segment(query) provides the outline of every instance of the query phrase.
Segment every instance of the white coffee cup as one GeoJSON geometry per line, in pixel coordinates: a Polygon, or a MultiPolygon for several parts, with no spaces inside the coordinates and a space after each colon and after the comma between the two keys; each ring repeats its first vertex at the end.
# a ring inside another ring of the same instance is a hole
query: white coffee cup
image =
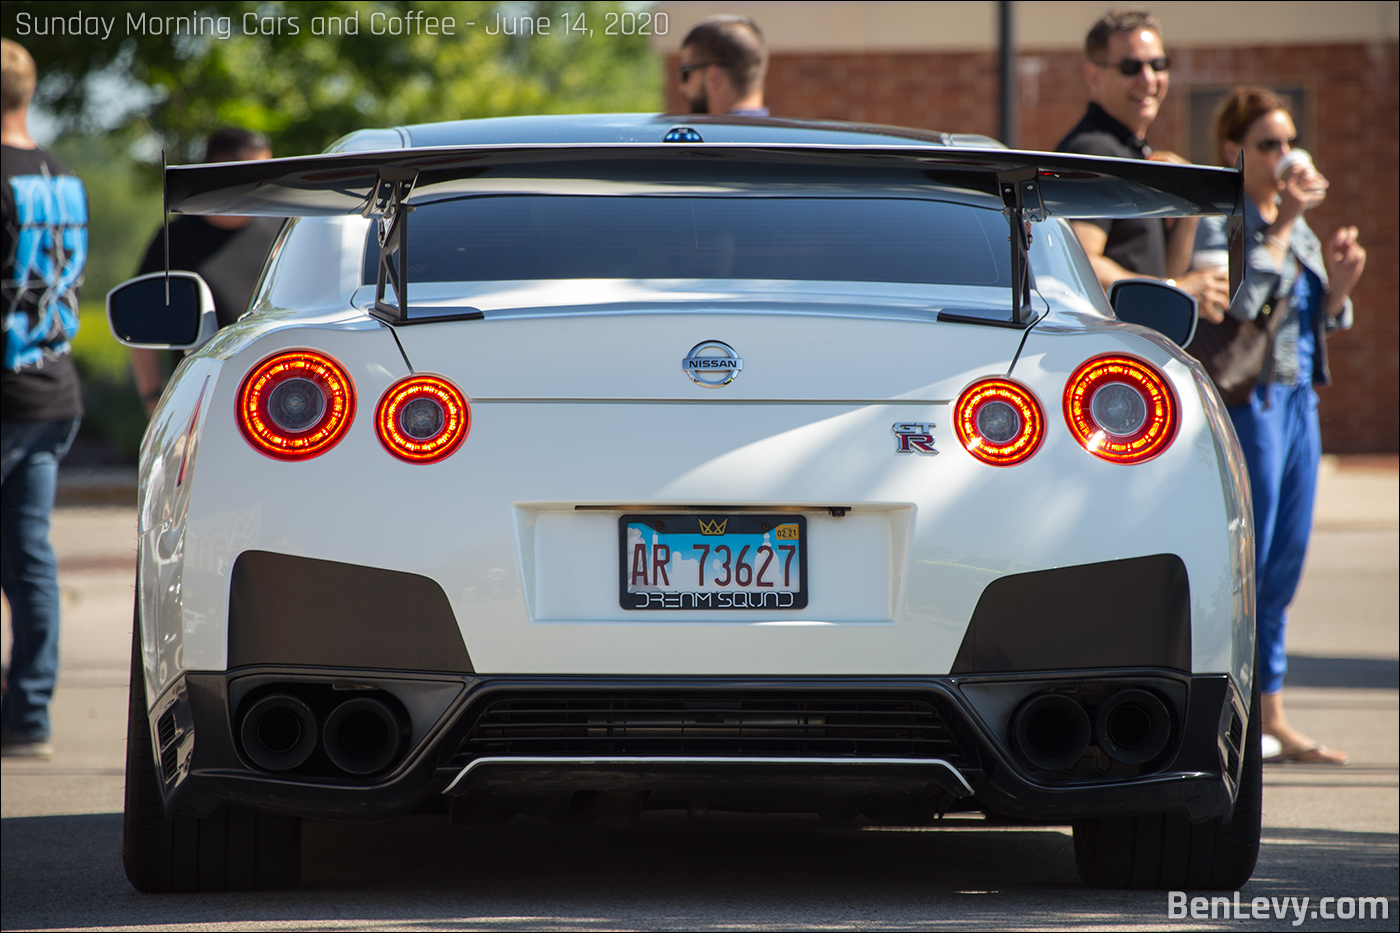
{"type": "MultiPolygon", "coordinates": [[[[1317,171],[1310,154],[1306,149],[1296,148],[1286,153],[1280,160],[1274,173],[1277,180],[1282,180],[1292,170],[1294,166],[1301,165],[1311,174],[1321,177],[1317,171]]],[[[1307,207],[1312,207],[1321,203],[1327,195],[1327,189],[1324,184],[1308,189],[1307,207]]]]}
{"type": "Polygon", "coordinates": [[[1191,267],[1193,270],[1208,271],[1228,271],[1229,253],[1228,249],[1204,249],[1193,252],[1191,267]]]}
{"type": "Polygon", "coordinates": [[[1307,150],[1300,148],[1294,148],[1283,156],[1275,169],[1275,179],[1282,180],[1295,165],[1301,164],[1309,168],[1314,168],[1312,157],[1307,150]]]}

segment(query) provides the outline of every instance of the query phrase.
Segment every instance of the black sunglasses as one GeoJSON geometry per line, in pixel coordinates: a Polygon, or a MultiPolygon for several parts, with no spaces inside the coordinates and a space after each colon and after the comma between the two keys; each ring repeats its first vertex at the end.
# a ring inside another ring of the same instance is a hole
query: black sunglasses
{"type": "Polygon", "coordinates": [[[1282,151],[1283,146],[1286,142],[1292,149],[1298,137],[1294,136],[1286,139],[1274,138],[1267,138],[1255,142],[1254,145],[1259,152],[1265,154],[1270,154],[1282,151]]]}
{"type": "Polygon", "coordinates": [[[701,63],[679,64],[677,68],[680,81],[682,82],[686,81],[691,73],[697,70],[705,68],[719,63],[713,62],[699,62],[701,63]]]}
{"type": "Polygon", "coordinates": [[[1098,66],[1105,68],[1116,68],[1123,76],[1132,77],[1138,75],[1142,70],[1144,66],[1150,66],[1154,72],[1167,72],[1170,68],[1170,59],[1167,55],[1144,61],[1133,58],[1125,58],[1116,63],[1093,62],[1098,66]]]}

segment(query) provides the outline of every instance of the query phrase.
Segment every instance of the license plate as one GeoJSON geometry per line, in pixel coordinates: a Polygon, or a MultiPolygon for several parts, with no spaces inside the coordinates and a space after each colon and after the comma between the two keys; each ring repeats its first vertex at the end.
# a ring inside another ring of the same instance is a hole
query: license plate
{"type": "Polygon", "coordinates": [[[620,520],[620,605],[627,610],[763,610],[804,609],[807,603],[806,519],[801,515],[715,514],[623,515],[620,520]]]}

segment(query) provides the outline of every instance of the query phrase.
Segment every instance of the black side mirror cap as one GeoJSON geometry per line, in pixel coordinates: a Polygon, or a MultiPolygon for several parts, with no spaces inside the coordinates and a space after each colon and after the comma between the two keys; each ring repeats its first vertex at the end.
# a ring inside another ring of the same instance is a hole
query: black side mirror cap
{"type": "Polygon", "coordinates": [[[218,329],[212,292],[206,282],[193,272],[173,271],[169,273],[168,302],[166,272],[158,272],[136,277],[114,288],[107,296],[107,315],[110,328],[117,341],[128,347],[154,349],[191,350],[203,345],[218,329]]]}
{"type": "Polygon", "coordinates": [[[1178,288],[1156,279],[1125,279],[1112,283],[1109,294],[1109,300],[1117,317],[1121,320],[1154,329],[1162,333],[1183,349],[1190,343],[1197,326],[1197,302],[1192,296],[1178,288]]]}

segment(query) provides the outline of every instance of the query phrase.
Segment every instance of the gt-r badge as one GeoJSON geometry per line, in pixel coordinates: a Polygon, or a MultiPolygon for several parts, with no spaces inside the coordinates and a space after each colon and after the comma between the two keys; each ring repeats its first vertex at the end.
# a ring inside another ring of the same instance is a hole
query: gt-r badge
{"type": "Polygon", "coordinates": [[[897,453],[937,454],[938,452],[934,447],[935,440],[931,431],[937,426],[933,423],[901,422],[892,425],[892,429],[896,436],[897,442],[897,453]]]}
{"type": "Polygon", "coordinates": [[[728,344],[718,341],[704,341],[692,348],[682,363],[683,370],[698,385],[708,388],[717,388],[729,384],[743,368],[743,362],[728,344]]]}

